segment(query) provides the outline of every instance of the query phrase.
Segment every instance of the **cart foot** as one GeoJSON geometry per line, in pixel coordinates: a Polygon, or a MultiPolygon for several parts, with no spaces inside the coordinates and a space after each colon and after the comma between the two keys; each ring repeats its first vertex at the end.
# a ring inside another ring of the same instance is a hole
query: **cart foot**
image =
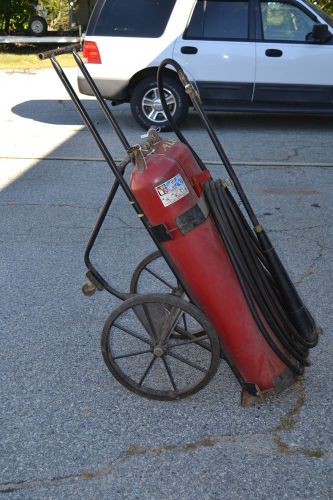
{"type": "Polygon", "coordinates": [[[83,294],[86,296],[92,296],[97,290],[100,291],[104,290],[104,287],[100,280],[99,280],[97,276],[96,277],[90,269],[86,274],[87,280],[87,282],[83,285],[81,289],[83,294]]]}
{"type": "Polygon", "coordinates": [[[97,290],[96,286],[88,280],[81,288],[82,293],[86,296],[90,296],[94,295],[97,290]]]}
{"type": "Polygon", "coordinates": [[[243,388],[241,394],[241,406],[246,407],[251,406],[262,403],[264,400],[264,394],[260,391],[259,387],[256,387],[257,392],[256,394],[252,394],[245,389],[247,388],[243,388]]]}

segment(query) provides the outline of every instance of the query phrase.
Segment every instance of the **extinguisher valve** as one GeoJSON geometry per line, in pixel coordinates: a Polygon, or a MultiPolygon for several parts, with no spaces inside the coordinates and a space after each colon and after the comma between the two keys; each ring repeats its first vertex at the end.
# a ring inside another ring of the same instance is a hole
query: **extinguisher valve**
{"type": "Polygon", "coordinates": [[[146,167],[145,155],[149,154],[152,150],[155,144],[162,140],[158,134],[159,129],[152,127],[148,131],[148,132],[145,136],[145,140],[142,145],[137,144],[131,147],[127,151],[132,161],[136,165],[138,172],[143,172],[146,167]]]}
{"type": "Polygon", "coordinates": [[[140,173],[144,171],[146,167],[146,163],[144,155],[142,151],[142,147],[139,145],[135,145],[131,147],[127,151],[133,163],[137,168],[137,169],[140,173]]]}

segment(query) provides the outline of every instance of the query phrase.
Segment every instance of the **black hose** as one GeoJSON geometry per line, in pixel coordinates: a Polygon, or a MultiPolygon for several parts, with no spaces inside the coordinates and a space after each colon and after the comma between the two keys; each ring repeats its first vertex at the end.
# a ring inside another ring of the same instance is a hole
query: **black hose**
{"type": "MultiPolygon", "coordinates": [[[[182,143],[186,144],[192,153],[201,169],[203,170],[207,170],[207,168],[201,159],[196,152],[189,143],[181,132],[178,126],[169,109],[166,99],[164,91],[163,74],[163,70],[167,64],[175,63],[174,66],[180,79],[182,74],[186,79],[186,76],[181,67],[178,63],[170,59],[167,59],[161,63],[158,69],[157,76],[157,83],[159,95],[164,112],[171,127],[174,132],[182,143]]],[[[181,80],[183,84],[184,84],[184,80],[181,80]]]]}
{"type": "Polygon", "coordinates": [[[296,374],[301,374],[308,364],[308,349],[317,345],[319,330],[307,308],[305,307],[263,228],[260,224],[234,171],[232,166],[202,108],[199,94],[189,81],[180,65],[172,59],[165,59],[160,65],[157,75],[157,83],[163,108],[171,127],[181,142],[188,146],[202,169],[207,168],[180,131],[168,108],[164,94],[163,77],[163,69],[168,65],[173,66],[200,116],[242,202],[250,220],[254,227],[253,231],[243,213],[228,189],[223,186],[222,181],[207,180],[204,187],[206,198],[216,225],[230,257],[248,306],[257,325],[268,344],[281,360],[296,374]]]}

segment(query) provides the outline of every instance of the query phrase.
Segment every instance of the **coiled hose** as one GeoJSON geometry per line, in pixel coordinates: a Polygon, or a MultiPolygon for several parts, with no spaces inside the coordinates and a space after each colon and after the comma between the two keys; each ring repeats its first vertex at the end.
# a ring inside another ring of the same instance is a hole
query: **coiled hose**
{"type": "Polygon", "coordinates": [[[299,334],[285,313],[277,285],[268,269],[268,265],[255,237],[234,199],[221,180],[207,180],[204,186],[205,196],[217,228],[227,250],[248,306],[255,321],[264,338],[275,353],[295,374],[302,374],[304,365],[309,367],[307,343],[299,334]],[[291,360],[273,339],[270,332],[274,333],[279,342],[295,361],[291,360]]]}

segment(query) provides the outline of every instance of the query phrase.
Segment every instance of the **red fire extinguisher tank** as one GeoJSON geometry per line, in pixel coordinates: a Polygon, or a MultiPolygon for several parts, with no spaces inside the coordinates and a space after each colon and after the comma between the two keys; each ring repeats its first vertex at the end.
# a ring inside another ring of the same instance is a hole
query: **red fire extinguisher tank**
{"type": "MultiPolygon", "coordinates": [[[[198,189],[198,179],[207,176],[208,171],[202,172],[188,147],[179,142],[159,140],[140,161],[136,161],[131,174],[130,187],[148,221],[151,226],[164,225],[172,239],[162,242],[161,245],[177,270],[182,281],[190,291],[192,299],[205,314],[218,333],[222,347],[231,365],[233,365],[246,383],[257,385],[262,392],[275,388],[277,378],[289,371],[286,366],[268,345],[253,318],[245,299],[230,259],[213,220],[209,215],[200,223],[188,231],[180,226],[178,217],[200,204],[200,193],[198,189]]],[[[283,352],[283,349],[272,333],[272,339],[283,352]]]]}

